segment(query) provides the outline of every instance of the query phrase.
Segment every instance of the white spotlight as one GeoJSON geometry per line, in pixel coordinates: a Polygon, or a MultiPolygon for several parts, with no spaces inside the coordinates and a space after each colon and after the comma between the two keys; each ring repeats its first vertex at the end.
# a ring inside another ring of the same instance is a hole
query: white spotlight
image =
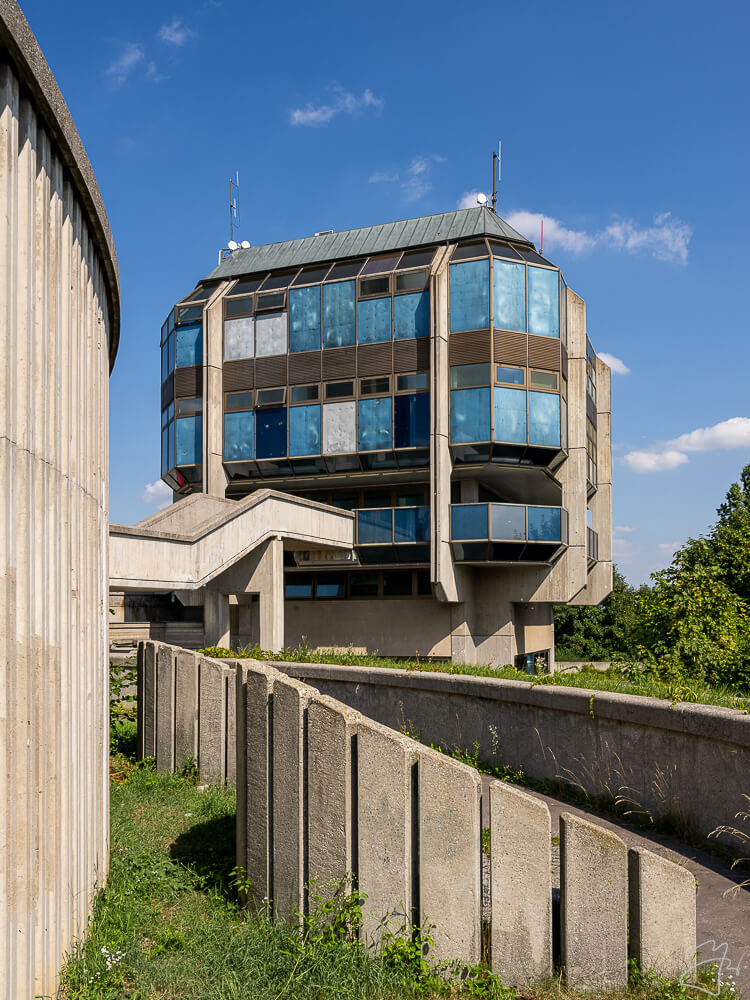
{"type": "Polygon", "coordinates": [[[476,198],[477,204],[483,207],[487,205],[488,199],[485,193],[478,193],[476,198]]]}
{"type": "Polygon", "coordinates": [[[243,240],[241,244],[241,248],[246,249],[252,248],[251,247],[251,245],[249,241],[245,240],[243,240]]]}
{"type": "Polygon", "coordinates": [[[228,244],[227,245],[229,250],[233,252],[238,249],[239,249],[239,244],[233,240],[230,240],[228,244]]]}

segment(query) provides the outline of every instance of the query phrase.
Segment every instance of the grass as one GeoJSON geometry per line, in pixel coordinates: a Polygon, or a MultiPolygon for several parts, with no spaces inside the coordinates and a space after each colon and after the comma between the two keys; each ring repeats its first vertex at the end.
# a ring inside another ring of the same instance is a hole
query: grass
{"type": "Polygon", "coordinates": [[[232,651],[223,647],[208,647],[200,651],[209,656],[251,658],[284,662],[326,663],[349,666],[361,666],[507,679],[537,685],[562,686],[659,698],[675,703],[686,702],[734,708],[746,712],[750,711],[750,697],[724,687],[714,687],[689,679],[662,680],[647,673],[638,665],[626,664],[614,665],[606,670],[597,670],[588,665],[576,671],[534,676],[510,666],[496,668],[489,665],[465,664],[425,659],[419,657],[398,659],[338,650],[313,650],[304,644],[294,649],[273,653],[263,650],[257,646],[242,648],[232,651]]]}
{"type": "MultiPolygon", "coordinates": [[[[57,1000],[327,1000],[332,997],[371,1000],[406,1000],[445,997],[482,997],[512,1000],[573,1000],[579,996],[557,980],[518,991],[506,987],[482,966],[458,973],[450,967],[437,970],[423,957],[422,941],[403,936],[391,938],[377,955],[364,950],[357,939],[363,897],[340,890],[331,901],[319,900],[311,915],[298,923],[272,919],[267,910],[251,916],[241,908],[237,895],[244,882],[234,867],[235,796],[227,786],[198,786],[194,775],[156,774],[152,760],[136,764],[133,758],[135,726],[131,718],[117,718],[113,723],[111,738],[111,864],[107,887],[98,894],[87,935],[74,949],[64,967],[57,1000]]],[[[607,994],[609,1000],[686,1000],[695,994],[688,987],[632,972],[629,991],[607,994]]]]}

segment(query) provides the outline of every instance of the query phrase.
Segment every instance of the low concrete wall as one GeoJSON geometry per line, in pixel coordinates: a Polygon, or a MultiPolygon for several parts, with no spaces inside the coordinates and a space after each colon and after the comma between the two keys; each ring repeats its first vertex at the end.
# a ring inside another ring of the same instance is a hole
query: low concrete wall
{"type": "MultiPolygon", "coordinates": [[[[223,777],[237,781],[237,864],[247,872],[249,906],[271,905],[276,914],[292,919],[313,909],[316,896],[328,897],[335,882],[350,873],[365,896],[363,935],[368,946],[377,947],[385,928],[408,933],[414,925],[428,928],[433,943],[428,954],[432,960],[474,964],[485,958],[509,986],[550,976],[553,965],[550,818],[546,804],[499,782],[489,784],[491,840],[487,885],[482,882],[481,811],[482,784],[477,771],[378,723],[269,664],[248,659],[216,661],[164,644],[148,642],[139,647],[139,749],[154,752],[159,770],[174,770],[187,749],[195,748],[202,778],[222,777],[213,767],[223,745],[236,751],[236,768],[225,765],[223,777]]],[[[692,965],[696,933],[675,945],[673,927],[695,927],[695,888],[674,887],[685,872],[643,852],[629,866],[627,850],[617,837],[586,821],[564,816],[566,835],[561,846],[561,911],[565,920],[559,961],[571,984],[584,989],[624,983],[627,976],[627,921],[638,928],[636,959],[647,957],[656,971],[684,972],[692,965]],[[601,882],[617,884],[618,891],[608,893],[608,916],[592,934],[577,921],[601,909],[601,882]],[[608,958],[605,977],[592,975],[600,952],[608,958]],[[592,849],[602,877],[590,879],[592,849]]]]}

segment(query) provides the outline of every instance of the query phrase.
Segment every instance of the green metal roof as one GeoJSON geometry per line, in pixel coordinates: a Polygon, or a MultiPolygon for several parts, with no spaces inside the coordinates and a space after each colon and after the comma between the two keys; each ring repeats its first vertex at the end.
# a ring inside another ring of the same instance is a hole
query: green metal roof
{"type": "Polygon", "coordinates": [[[455,241],[473,237],[488,236],[532,246],[530,242],[487,207],[477,207],[412,219],[264,245],[233,251],[205,280],[227,279],[269,270],[297,267],[308,264],[376,254],[381,252],[455,241]]]}

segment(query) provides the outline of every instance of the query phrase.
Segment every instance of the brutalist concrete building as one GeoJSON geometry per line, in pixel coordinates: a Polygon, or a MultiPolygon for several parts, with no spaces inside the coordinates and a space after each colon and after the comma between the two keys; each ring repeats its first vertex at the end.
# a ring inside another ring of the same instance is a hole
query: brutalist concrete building
{"type": "MultiPolygon", "coordinates": [[[[237,500],[266,487],[356,512],[355,547],[350,553],[284,551],[285,646],[349,647],[388,654],[452,657],[455,661],[532,664],[553,657],[553,604],[597,604],[611,588],[610,370],[595,354],[587,334],[585,302],[567,286],[560,270],[487,206],[235,250],[170,312],[162,328],[162,476],[178,496],[195,492],[237,500]]],[[[231,641],[247,644],[258,640],[258,607],[251,595],[240,595],[231,605],[231,641]]]]}

